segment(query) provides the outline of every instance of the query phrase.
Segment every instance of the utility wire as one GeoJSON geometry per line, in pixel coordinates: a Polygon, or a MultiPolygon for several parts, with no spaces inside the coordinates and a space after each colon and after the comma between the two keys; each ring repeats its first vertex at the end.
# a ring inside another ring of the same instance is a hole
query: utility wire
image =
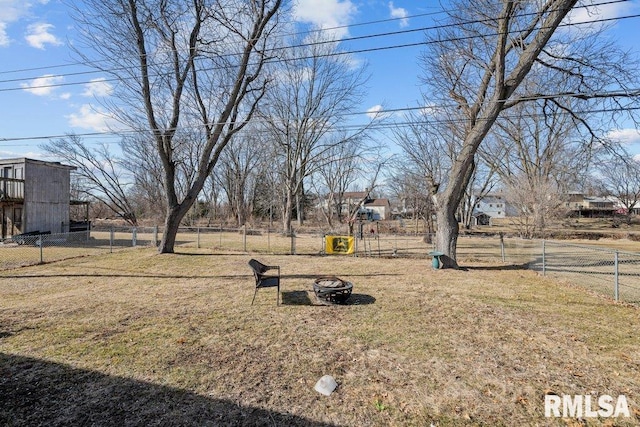
{"type": "MultiPolygon", "coordinates": [[[[428,26],[413,29],[390,32],[378,33],[335,40],[326,40],[283,47],[282,50],[313,46],[331,43],[361,40],[401,35],[418,32],[424,32],[447,28],[496,21],[488,18],[457,23],[428,26]]],[[[356,50],[335,52],[331,54],[319,55],[321,57],[367,53],[385,50],[421,46],[437,43],[456,41],[497,36],[497,33],[493,33],[431,41],[399,44],[381,47],[356,50]]],[[[135,67],[118,67],[107,70],[95,70],[47,75],[48,78],[60,78],[103,73],[111,73],[126,70],[135,70],[135,67]]],[[[93,81],[79,81],[81,82],[59,83],[26,87],[2,88],[0,92],[8,91],[51,88],[87,84],[93,81]]],[[[640,14],[608,18],[604,18],[584,22],[562,24],[558,27],[584,25],[636,18],[640,17],[640,14]]],[[[0,80],[0,84],[34,80],[45,76],[33,76],[0,80]]],[[[309,59],[309,56],[289,59],[278,59],[267,61],[271,63],[309,59]]],[[[598,6],[626,2],[630,0],[613,0],[608,2],[598,4],[598,6]]],[[[530,16],[537,14],[532,12],[515,16],[514,18],[530,16]]],[[[101,81],[112,82],[121,80],[121,78],[113,78],[109,79],[101,79],[101,81]]],[[[229,68],[220,66],[206,69],[212,71],[229,68]]],[[[506,34],[518,33],[517,29],[506,34]]],[[[591,6],[580,6],[576,8],[586,8],[591,6]]],[[[221,57],[233,56],[233,54],[228,54],[221,57]]],[[[87,66],[90,63],[76,64],[87,66]]],[[[5,71],[0,74],[10,73],[12,71],[5,71]]],[[[267,52],[273,52],[278,50],[272,49],[267,52]]],[[[45,69],[45,67],[38,67],[37,69],[45,69]]]]}
{"type": "MultiPolygon", "coordinates": [[[[321,57],[332,57],[367,53],[384,51],[388,50],[429,45],[455,41],[460,41],[497,36],[499,34],[488,34],[467,36],[440,40],[435,40],[377,47],[346,51],[339,51],[321,55],[291,58],[292,59],[275,59],[264,61],[270,63],[275,63],[290,62],[321,57]]],[[[47,89],[80,85],[86,85],[96,83],[96,80],[87,81],[46,84],[42,85],[1,88],[0,92],[5,92],[23,90],[47,89]]],[[[607,22],[628,19],[639,18],[640,14],[637,14],[614,18],[606,18],[573,24],[561,24],[559,27],[573,26],[607,22]]],[[[134,80],[136,77],[122,78],[115,77],[113,78],[101,78],[99,82],[109,83],[125,80],[134,80]]],[[[230,67],[215,67],[202,69],[202,71],[211,71],[227,69],[230,67]]],[[[153,75],[149,77],[162,77],[171,73],[153,75]]],[[[77,74],[83,74],[96,73],[95,72],[81,72],[77,74]]],[[[509,31],[508,34],[515,33],[518,31],[509,31]]],[[[55,78],[59,76],[46,76],[49,78],[55,78]]],[[[129,69],[124,67],[121,69],[129,69]]]]}
{"type": "MultiPolygon", "coordinates": [[[[370,25],[425,17],[430,16],[446,14],[450,14],[456,10],[451,9],[443,10],[419,14],[409,15],[405,17],[391,18],[337,26],[325,28],[314,29],[298,32],[285,34],[279,37],[300,36],[306,34],[329,32],[338,30],[370,25]]],[[[470,24],[491,21],[490,18],[485,20],[475,20],[454,24],[444,24],[432,27],[427,27],[411,30],[407,30],[396,32],[373,34],[369,36],[362,36],[355,38],[351,38],[336,40],[331,42],[341,42],[369,37],[378,37],[382,35],[391,35],[402,34],[406,32],[424,31],[428,29],[443,28],[450,26],[470,24]]],[[[58,64],[54,65],[12,70],[0,71],[0,75],[22,72],[33,71],[82,65],[89,65],[84,62],[72,62],[74,63],[58,64]]],[[[632,0],[611,0],[600,3],[576,6],[573,10],[578,9],[605,6],[620,3],[630,2],[632,0]]],[[[515,18],[531,15],[529,14],[516,15],[515,18]]],[[[75,75],[76,73],[60,74],[62,76],[75,75]]],[[[15,80],[0,80],[0,83],[10,81],[15,80]]],[[[108,60],[97,61],[91,63],[105,62],[108,60]]],[[[92,71],[87,73],[96,73],[102,71],[92,71]]],[[[23,78],[22,80],[27,80],[33,78],[23,78]]]]}
{"type": "MultiPolygon", "coordinates": [[[[378,130],[386,130],[419,125],[426,126],[444,124],[463,124],[468,123],[470,119],[461,117],[457,118],[448,117],[446,118],[434,118],[419,121],[409,120],[373,123],[369,125],[369,129],[378,130]]],[[[149,133],[149,130],[130,130],[95,132],[79,133],[73,133],[74,136],[83,137],[122,137],[128,135],[138,135],[149,133]]],[[[586,114],[599,114],[617,112],[628,112],[640,110],[640,107],[609,108],[591,109],[555,112],[559,115],[586,114]]],[[[8,142],[50,140],[67,138],[70,134],[53,135],[7,138],[0,138],[0,142],[8,142]]],[[[391,109],[378,112],[379,117],[404,112],[421,111],[427,109],[433,109],[446,108],[443,106],[422,106],[391,109]]],[[[547,116],[542,113],[528,113],[526,114],[502,114],[498,119],[518,118],[522,117],[533,118],[542,118],[547,116]]],[[[362,129],[363,123],[335,126],[331,131],[339,132],[362,129]]],[[[358,112],[339,115],[338,117],[372,115],[376,113],[368,112],[358,112]]],[[[266,133],[266,130],[253,129],[252,132],[266,133]]],[[[196,129],[205,125],[189,126],[187,128],[196,129]]],[[[252,122],[260,125],[261,121],[256,119],[252,122]]],[[[1,146],[27,146],[25,145],[8,145],[4,144],[1,146]]],[[[217,123],[209,123],[208,126],[212,126],[217,123]]],[[[482,121],[479,117],[476,121],[482,121]]],[[[544,97],[539,99],[548,99],[544,97]]]]}
{"type": "MultiPolygon", "coordinates": [[[[441,11],[410,15],[405,17],[397,18],[391,18],[379,20],[369,21],[331,27],[320,28],[285,34],[280,37],[290,37],[301,36],[307,34],[331,32],[337,30],[370,25],[424,17],[448,13],[452,10],[439,10],[441,11]]],[[[28,68],[0,71],[0,75],[7,74],[11,74],[23,72],[36,71],[58,68],[62,68],[82,65],[86,66],[87,62],[71,62],[73,63],[58,64],[28,68]]],[[[625,2],[631,0],[617,0],[613,2],[625,2]]],[[[103,60],[99,61],[91,62],[93,64],[100,62],[105,62],[108,60],[103,60]]],[[[59,74],[62,76],[73,75],[76,73],[71,73],[69,74],[59,74]]],[[[13,80],[0,80],[0,83],[10,81],[15,81],[13,80]]],[[[20,80],[26,80],[31,78],[17,79],[20,80]]],[[[343,41],[343,39],[335,41],[343,41]]],[[[94,72],[101,72],[99,71],[91,71],[94,72]]]]}

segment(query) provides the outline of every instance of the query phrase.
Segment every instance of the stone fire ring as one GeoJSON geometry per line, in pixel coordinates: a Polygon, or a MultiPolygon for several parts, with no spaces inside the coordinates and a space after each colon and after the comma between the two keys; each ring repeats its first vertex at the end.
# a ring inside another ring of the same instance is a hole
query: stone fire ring
{"type": "Polygon", "coordinates": [[[352,283],[333,276],[328,277],[323,277],[317,278],[314,282],[313,287],[316,297],[320,300],[337,304],[343,304],[348,300],[351,295],[353,287],[352,283]]]}

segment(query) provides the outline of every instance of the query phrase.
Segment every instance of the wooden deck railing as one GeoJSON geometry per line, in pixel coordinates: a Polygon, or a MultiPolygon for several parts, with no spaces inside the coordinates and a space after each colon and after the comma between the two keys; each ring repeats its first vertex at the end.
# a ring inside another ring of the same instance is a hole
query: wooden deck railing
{"type": "Polygon", "coordinates": [[[24,201],[24,180],[20,179],[0,177],[0,201],[24,201]]]}

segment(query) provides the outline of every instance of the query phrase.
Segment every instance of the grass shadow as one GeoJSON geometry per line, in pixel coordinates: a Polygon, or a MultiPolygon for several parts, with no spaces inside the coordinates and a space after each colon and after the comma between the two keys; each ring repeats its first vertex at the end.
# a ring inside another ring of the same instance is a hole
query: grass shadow
{"type": "Polygon", "coordinates": [[[362,294],[352,293],[350,297],[345,303],[344,305],[367,305],[372,304],[376,302],[376,298],[370,295],[366,294],[362,294]]]}
{"type": "MultiPolygon", "coordinates": [[[[297,290],[297,291],[281,291],[282,305],[304,305],[308,306],[315,305],[308,291],[297,290]]],[[[312,298],[315,299],[315,297],[312,298]]]]}
{"type": "Polygon", "coordinates": [[[339,305],[366,305],[376,303],[376,299],[370,295],[364,294],[354,294],[352,293],[348,300],[341,304],[334,304],[323,300],[319,300],[313,292],[314,291],[284,291],[280,292],[282,300],[281,305],[301,305],[316,306],[339,305]]]}
{"type": "Polygon", "coordinates": [[[38,359],[0,353],[0,395],[2,399],[0,406],[0,425],[81,425],[104,426],[122,425],[135,426],[161,425],[178,426],[298,426],[327,427],[332,425],[288,413],[243,405],[227,400],[208,397],[185,390],[132,379],[113,376],[38,359]]]}
{"type": "Polygon", "coordinates": [[[462,266],[459,268],[468,271],[503,271],[526,270],[530,270],[532,265],[536,262],[526,262],[528,263],[516,264],[495,265],[489,266],[462,266]]]}
{"type": "Polygon", "coordinates": [[[372,295],[352,293],[345,303],[338,304],[330,303],[323,300],[319,300],[312,291],[297,290],[295,291],[281,291],[281,305],[306,306],[330,306],[343,305],[347,306],[352,305],[366,305],[375,303],[376,299],[372,295]]]}

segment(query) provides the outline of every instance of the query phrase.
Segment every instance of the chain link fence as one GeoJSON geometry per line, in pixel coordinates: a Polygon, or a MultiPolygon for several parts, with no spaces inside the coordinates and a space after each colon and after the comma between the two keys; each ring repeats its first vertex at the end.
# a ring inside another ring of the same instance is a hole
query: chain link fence
{"type": "Polygon", "coordinates": [[[556,241],[546,241],[540,241],[536,259],[530,264],[532,268],[544,275],[558,277],[597,293],[618,300],[640,304],[640,253],[634,253],[596,247],[578,245],[556,241]]]}
{"type": "Polygon", "coordinates": [[[156,229],[112,229],[104,231],[84,231],[55,234],[19,235],[0,243],[0,269],[6,269],[57,261],[72,258],[109,253],[119,249],[141,246],[151,246],[156,240],[157,233],[156,229]]]}
{"type": "MultiPolygon", "coordinates": [[[[531,240],[498,236],[461,235],[458,240],[457,255],[460,264],[487,263],[515,265],[537,271],[541,274],[554,276],[617,300],[640,304],[640,253],[634,253],[554,241],[531,240]]],[[[162,231],[157,227],[112,227],[84,232],[27,236],[8,240],[0,244],[0,269],[7,269],[77,257],[109,253],[127,248],[158,246],[162,231]]],[[[184,227],[179,229],[176,238],[176,248],[201,248],[217,251],[247,253],[317,255],[325,254],[325,238],[328,233],[322,231],[286,234],[269,229],[230,228],[221,227],[184,227]]],[[[436,249],[434,235],[424,234],[361,233],[355,237],[355,253],[347,256],[372,257],[408,257],[424,260],[424,267],[431,266],[429,252],[436,249]]]]}

